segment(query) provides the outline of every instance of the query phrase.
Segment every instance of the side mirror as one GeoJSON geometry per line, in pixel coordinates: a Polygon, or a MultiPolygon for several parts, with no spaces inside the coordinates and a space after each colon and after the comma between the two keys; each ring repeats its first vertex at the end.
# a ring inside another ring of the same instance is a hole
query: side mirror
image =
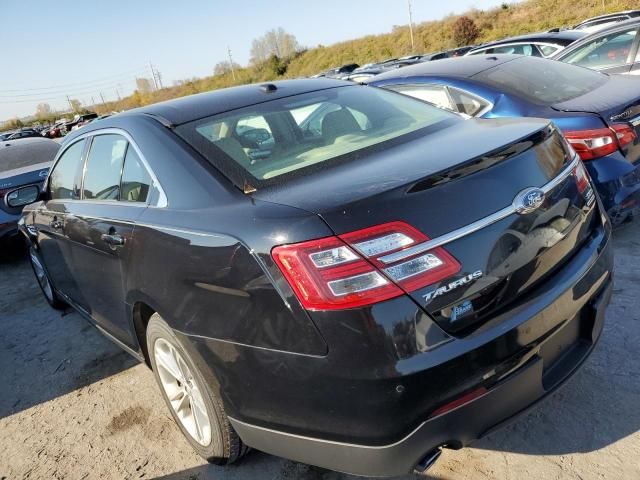
{"type": "Polygon", "coordinates": [[[16,189],[7,193],[5,197],[5,202],[8,207],[12,208],[21,207],[28,204],[35,202],[39,198],[40,194],[40,190],[36,185],[31,185],[16,189]]]}

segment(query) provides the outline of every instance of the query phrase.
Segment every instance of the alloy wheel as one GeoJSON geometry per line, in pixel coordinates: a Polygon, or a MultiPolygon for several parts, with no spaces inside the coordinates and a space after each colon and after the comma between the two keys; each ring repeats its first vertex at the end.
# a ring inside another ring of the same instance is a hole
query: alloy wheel
{"type": "Polygon", "coordinates": [[[190,369],[180,353],[172,344],[160,337],[154,344],[154,358],[160,380],[164,391],[176,415],[184,428],[196,442],[204,446],[210,445],[211,440],[211,425],[201,390],[196,382],[190,369]]]}

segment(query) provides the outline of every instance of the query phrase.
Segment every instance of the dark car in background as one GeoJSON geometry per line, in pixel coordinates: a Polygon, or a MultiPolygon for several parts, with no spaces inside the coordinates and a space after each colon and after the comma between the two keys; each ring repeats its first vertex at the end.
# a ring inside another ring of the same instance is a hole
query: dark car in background
{"type": "Polygon", "coordinates": [[[35,137],[40,138],[42,137],[41,133],[31,128],[23,129],[19,131],[13,133],[5,138],[4,140],[15,140],[25,138],[31,138],[35,137]]]}
{"type": "Polygon", "coordinates": [[[394,475],[430,467],[443,447],[460,448],[554,391],[578,369],[598,341],[612,288],[610,225],[579,157],[547,119],[472,120],[383,89],[326,79],[288,81],[226,89],[152,105],[93,123],[66,137],[41,195],[29,186],[10,193],[14,207],[38,196],[24,211],[20,230],[29,238],[32,264],[48,301],[57,308],[68,303],[136,358],[150,364],[168,408],[193,448],[210,462],[231,463],[244,455],[247,446],[327,468],[364,475],[394,475]],[[318,108],[325,112],[316,129],[301,126],[318,108]]]}
{"type": "MultiPolygon", "coordinates": [[[[30,185],[40,188],[44,182],[49,170],[50,165],[59,149],[59,145],[55,142],[40,137],[7,141],[0,144],[0,243],[17,235],[18,231],[17,223],[22,211],[22,207],[12,207],[7,204],[6,195],[21,186],[30,185]]],[[[19,197],[12,197],[8,200],[17,200],[19,197]]]]}
{"type": "Polygon", "coordinates": [[[640,17],[614,24],[582,39],[554,56],[553,59],[611,74],[625,74],[640,75],[640,17]]]}
{"type": "Polygon", "coordinates": [[[501,40],[487,43],[474,47],[464,54],[465,56],[478,55],[484,54],[488,55],[499,54],[518,54],[530,56],[545,57],[550,57],[561,51],[568,46],[585,36],[585,32],[569,30],[542,32],[506,38],[501,40]]]}
{"type": "Polygon", "coordinates": [[[65,121],[58,121],[48,128],[45,128],[40,134],[46,138],[51,138],[49,139],[57,138],[62,136],[62,131],[65,121]]]}
{"type": "Polygon", "coordinates": [[[573,29],[584,31],[588,33],[593,33],[618,23],[624,21],[634,18],[640,17],[640,10],[627,10],[629,11],[624,11],[608,14],[598,16],[587,19],[574,26],[573,29]]]}
{"type": "Polygon", "coordinates": [[[311,78],[325,77],[332,78],[341,78],[349,74],[360,66],[356,63],[349,63],[351,64],[346,64],[336,67],[329,69],[311,78]]]}
{"type": "Polygon", "coordinates": [[[581,157],[594,181],[606,209],[615,225],[631,219],[640,212],[640,145],[638,138],[640,131],[640,82],[634,78],[622,76],[608,76],[590,70],[539,58],[507,55],[498,55],[490,57],[467,57],[428,64],[422,64],[382,75],[371,80],[369,84],[394,90],[469,116],[486,118],[507,117],[534,117],[549,118],[558,126],[581,157]]]}
{"type": "Polygon", "coordinates": [[[72,131],[78,125],[82,126],[95,119],[98,117],[98,113],[91,112],[90,113],[76,114],[72,120],[63,124],[60,128],[61,135],[65,135],[72,131]]]}

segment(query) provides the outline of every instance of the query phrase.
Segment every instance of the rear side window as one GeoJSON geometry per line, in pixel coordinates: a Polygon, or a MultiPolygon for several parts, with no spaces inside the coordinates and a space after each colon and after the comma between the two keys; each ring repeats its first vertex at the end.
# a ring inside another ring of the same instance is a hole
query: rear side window
{"type": "Polygon", "coordinates": [[[146,202],[148,196],[152,181],[150,176],[143,164],[135,149],[130,144],[127,149],[121,183],[120,200],[127,202],[146,202]]]}
{"type": "Polygon", "coordinates": [[[79,193],[80,167],[85,143],[84,139],[73,144],[64,152],[55,166],[50,176],[49,183],[50,199],[79,199],[79,193]]]}
{"type": "Polygon", "coordinates": [[[406,95],[419,99],[450,110],[455,110],[454,106],[444,86],[436,85],[395,85],[384,87],[406,95]]]}
{"type": "Polygon", "coordinates": [[[626,64],[638,29],[628,30],[628,31],[613,33],[602,36],[587,43],[581,47],[565,56],[561,61],[589,68],[597,69],[617,66],[626,64]]]}
{"type": "Polygon", "coordinates": [[[109,200],[118,200],[120,191],[120,181],[127,144],[126,139],[119,135],[108,134],[95,136],[91,145],[90,151],[85,169],[83,188],[83,194],[85,199],[109,200]]]}
{"type": "Polygon", "coordinates": [[[541,52],[543,56],[548,57],[552,56],[552,55],[558,51],[562,47],[556,46],[539,44],[537,46],[541,52]]]}
{"type": "Polygon", "coordinates": [[[450,87],[449,90],[451,98],[455,105],[456,110],[461,113],[471,116],[475,116],[482,115],[490,105],[490,103],[484,99],[454,87],[450,87]]]}
{"type": "Polygon", "coordinates": [[[454,115],[407,97],[374,87],[348,86],[317,91],[273,100],[180,125],[175,131],[241,188],[263,186],[280,182],[285,178],[327,167],[336,161],[347,161],[360,157],[364,150],[374,148],[379,152],[392,142],[408,141],[413,133],[444,127],[447,123],[460,120],[454,115]]]}
{"type": "Polygon", "coordinates": [[[551,61],[531,57],[516,59],[476,74],[472,78],[485,82],[497,89],[511,92],[533,103],[543,105],[550,105],[563,102],[583,95],[606,83],[608,77],[598,72],[557,61],[551,61]]]}

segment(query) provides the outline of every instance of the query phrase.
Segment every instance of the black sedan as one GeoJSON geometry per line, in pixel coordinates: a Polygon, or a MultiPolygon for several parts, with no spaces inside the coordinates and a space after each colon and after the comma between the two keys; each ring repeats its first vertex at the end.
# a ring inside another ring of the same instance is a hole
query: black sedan
{"type": "Polygon", "coordinates": [[[557,129],[542,119],[463,120],[457,115],[394,92],[335,80],[318,79],[245,86],[192,96],[127,112],[89,125],[67,136],[41,195],[29,186],[8,194],[12,207],[39,198],[24,210],[21,229],[30,242],[33,266],[47,300],[55,307],[71,305],[119,345],[152,368],[167,405],[192,447],[209,462],[230,463],[243,456],[248,446],[307,463],[363,475],[392,475],[429,468],[444,447],[460,448],[552,392],[582,365],[600,336],[612,288],[610,226],[582,164],[557,129]],[[316,122],[301,124],[320,107],[327,113],[316,122]]]}

